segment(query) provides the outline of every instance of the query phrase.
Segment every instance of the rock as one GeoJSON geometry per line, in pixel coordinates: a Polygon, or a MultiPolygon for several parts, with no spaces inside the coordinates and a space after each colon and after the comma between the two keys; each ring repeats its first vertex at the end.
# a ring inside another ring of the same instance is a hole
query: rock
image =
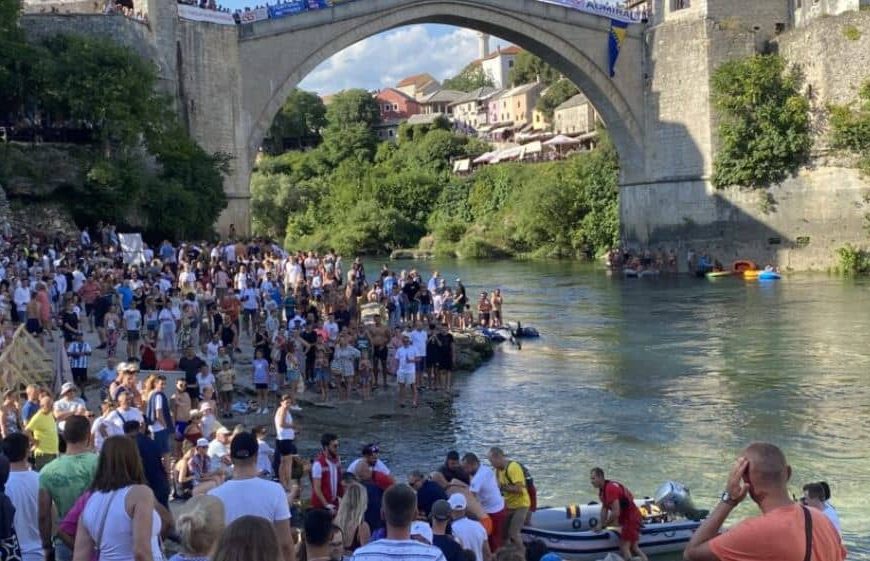
{"type": "Polygon", "coordinates": [[[479,333],[466,331],[464,332],[453,332],[456,349],[456,362],[455,369],[459,371],[472,371],[476,369],[493,356],[494,352],[492,341],[479,333]]]}
{"type": "Polygon", "coordinates": [[[427,250],[411,249],[398,249],[391,252],[390,259],[395,260],[425,260],[432,259],[434,256],[432,252],[427,250]]]}

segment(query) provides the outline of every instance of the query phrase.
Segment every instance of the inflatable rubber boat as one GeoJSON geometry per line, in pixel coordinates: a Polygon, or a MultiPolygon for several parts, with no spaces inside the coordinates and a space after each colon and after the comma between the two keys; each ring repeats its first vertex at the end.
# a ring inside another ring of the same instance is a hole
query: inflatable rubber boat
{"type": "Polygon", "coordinates": [[[525,327],[519,322],[514,323],[508,322],[507,326],[499,329],[508,331],[514,338],[521,339],[540,338],[540,333],[535,327],[525,327]]]}
{"type": "Polygon", "coordinates": [[[781,275],[774,271],[765,270],[760,272],[757,278],[760,280],[777,280],[781,279],[781,275]]]}
{"type": "MultiPolygon", "coordinates": [[[[527,543],[537,540],[542,541],[549,550],[565,558],[583,561],[603,558],[609,553],[619,553],[619,535],[615,529],[608,529],[599,533],[594,531],[599,521],[602,505],[595,503],[583,505],[571,505],[561,508],[542,508],[533,513],[529,524],[522,529],[523,540],[527,543]]],[[[644,525],[641,531],[639,546],[647,555],[656,554],[682,552],[708,512],[696,510],[692,504],[688,489],[676,482],[668,482],[659,488],[655,500],[647,498],[634,500],[644,518],[644,525]]]]}

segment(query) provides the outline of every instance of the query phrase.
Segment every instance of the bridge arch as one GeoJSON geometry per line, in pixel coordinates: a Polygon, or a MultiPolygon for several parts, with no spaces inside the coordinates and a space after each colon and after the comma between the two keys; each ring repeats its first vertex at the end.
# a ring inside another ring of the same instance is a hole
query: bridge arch
{"type": "Polygon", "coordinates": [[[239,55],[241,87],[242,120],[247,132],[246,148],[249,162],[253,160],[275,116],[293,89],[320,64],[344,49],[371,36],[403,26],[424,23],[439,23],[481,31],[510,41],[542,58],[581,88],[606,123],[621,160],[623,182],[643,175],[644,160],[643,139],[643,109],[642,30],[640,25],[631,26],[622,49],[616,78],[610,78],[608,68],[608,39],[610,19],[532,0],[364,0],[337,5],[333,8],[244,25],[240,29],[239,55]]]}

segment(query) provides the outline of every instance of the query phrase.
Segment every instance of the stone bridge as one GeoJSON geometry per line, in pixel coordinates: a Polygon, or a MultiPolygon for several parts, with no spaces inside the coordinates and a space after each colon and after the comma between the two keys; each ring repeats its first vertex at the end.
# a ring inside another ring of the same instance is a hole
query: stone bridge
{"type": "MultiPolygon", "coordinates": [[[[692,0],[690,6],[669,0],[651,0],[656,18],[649,24],[630,25],[613,79],[609,75],[608,39],[610,19],[536,0],[359,0],[296,15],[235,26],[180,19],[173,0],[145,0],[150,27],[120,16],[43,14],[27,16],[21,21],[31,35],[73,32],[109,35],[153,59],[158,66],[163,88],[177,100],[178,111],[190,131],[207,150],[228,152],[235,157],[226,189],[230,202],[218,225],[224,232],[232,223],[240,233],[249,230],[250,176],[261,142],[288,93],[324,60],[359,41],[384,31],[419,22],[449,24],[481,31],[511,41],[537,55],[563,73],[583,90],[604,119],[620,156],[620,218],[625,242],[650,246],[725,248],[736,256],[751,257],[808,254],[806,242],[812,232],[820,236],[845,222],[822,214],[811,229],[805,214],[819,206],[808,198],[807,179],[784,188],[791,198],[773,217],[758,212],[753,193],[714,190],[710,184],[716,140],[716,118],[710,103],[710,78],[715,68],[726,60],[777,47],[798,18],[791,0],[692,0]]],[[[860,218],[849,217],[849,226],[837,240],[861,235],[860,218]]],[[[826,240],[810,266],[821,263],[834,241],[826,240]]],[[[847,184],[857,186],[842,196],[851,202],[861,183],[849,177],[847,184]]],[[[809,56],[791,47],[791,60],[800,63],[809,56]]],[[[857,42],[837,47],[846,54],[863,45],[857,42]]],[[[804,68],[817,69],[819,60],[810,58],[804,68]]],[[[28,6],[56,0],[25,0],[28,6]]],[[[824,93],[826,85],[818,82],[813,89],[824,93]]]]}

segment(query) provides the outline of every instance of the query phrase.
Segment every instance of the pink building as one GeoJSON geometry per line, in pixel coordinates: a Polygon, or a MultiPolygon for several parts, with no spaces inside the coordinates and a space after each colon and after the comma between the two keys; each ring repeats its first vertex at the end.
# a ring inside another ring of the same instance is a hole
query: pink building
{"type": "Polygon", "coordinates": [[[383,122],[405,119],[413,115],[420,114],[421,110],[420,104],[412,97],[396,89],[390,88],[386,88],[377,92],[374,97],[379,107],[381,120],[383,122]]]}

